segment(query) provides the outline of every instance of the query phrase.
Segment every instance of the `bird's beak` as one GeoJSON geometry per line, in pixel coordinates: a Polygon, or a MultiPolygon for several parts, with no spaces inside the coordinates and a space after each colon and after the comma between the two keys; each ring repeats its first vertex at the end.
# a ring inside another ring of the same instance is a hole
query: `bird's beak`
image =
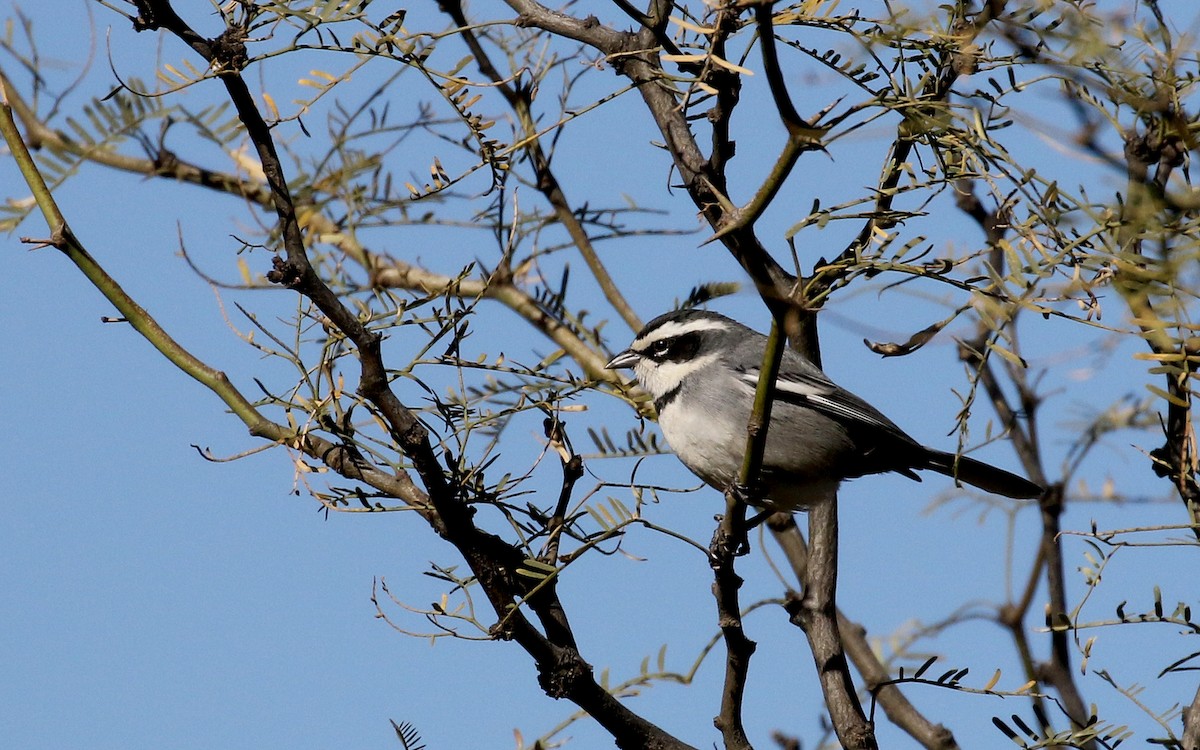
{"type": "Polygon", "coordinates": [[[640,360],[641,355],[631,349],[628,349],[619,353],[610,360],[605,366],[606,369],[619,369],[632,367],[640,360]]]}

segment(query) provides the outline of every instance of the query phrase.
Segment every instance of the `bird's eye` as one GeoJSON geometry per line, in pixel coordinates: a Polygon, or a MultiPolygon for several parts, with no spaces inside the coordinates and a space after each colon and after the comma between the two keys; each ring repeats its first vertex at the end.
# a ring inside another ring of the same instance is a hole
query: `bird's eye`
{"type": "Polygon", "coordinates": [[[658,341],[651,346],[648,356],[656,361],[667,361],[680,362],[692,359],[698,350],[700,341],[698,333],[687,333],[682,335],[658,341]]]}

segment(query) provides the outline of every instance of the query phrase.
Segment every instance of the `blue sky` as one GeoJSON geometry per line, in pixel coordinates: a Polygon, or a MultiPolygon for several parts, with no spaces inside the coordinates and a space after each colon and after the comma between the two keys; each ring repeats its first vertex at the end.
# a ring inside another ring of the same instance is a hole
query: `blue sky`
{"type": "MultiPolygon", "coordinates": [[[[203,461],[193,444],[228,457],[258,445],[214,397],[167,363],[126,326],[100,322],[112,309],[55,250],[24,247],[16,238],[47,232],[35,216],[3,244],[0,304],[9,339],[0,386],[8,394],[2,452],[9,484],[0,536],[0,564],[8,574],[0,609],[0,732],[6,746],[27,748],[397,747],[388,719],[415,724],[429,748],[512,747],[515,729],[529,741],[572,714],[572,707],[540,694],[530,661],[512,644],[412,638],[398,633],[377,616],[370,597],[377,580],[416,607],[438,600],[445,586],[425,574],[431,564],[458,565],[454,552],[410,514],[325,514],[295,483],[290,459],[277,450],[222,464],[203,461]]],[[[266,321],[295,311],[288,291],[216,294],[177,257],[181,239],[204,270],[235,280],[236,234],[255,213],[203,191],[86,166],[56,195],[77,234],[115,278],[182,343],[254,395],[253,376],[284,383],[290,375],[232,335],[232,300],[252,305],[266,321]]],[[[948,616],[960,602],[1003,598],[1008,528],[1002,515],[961,501],[931,508],[931,501],[951,488],[940,477],[918,484],[894,476],[855,480],[842,492],[842,606],[880,637],[948,616]]],[[[647,531],[633,531],[619,556],[585,558],[561,583],[586,659],[620,683],[668,643],[667,667],[685,672],[715,630],[708,563],[688,545],[647,531]]],[[[943,337],[914,357],[881,360],[860,344],[862,337],[898,341],[946,313],[941,289],[905,295],[846,294],[824,319],[825,366],[834,379],[873,402],[921,441],[948,449],[964,378],[950,339],[943,337]]],[[[630,199],[666,211],[677,229],[697,226],[684,194],[664,191],[672,177],[631,97],[587,117],[558,144],[569,196],[606,206],[630,199]]],[[[1124,394],[1143,395],[1144,365],[1130,360],[1130,345],[1099,354],[1101,336],[1054,319],[1027,329],[1025,354],[1035,368],[1048,368],[1046,421],[1067,427],[1124,394]]],[[[821,703],[802,636],[776,607],[765,607],[746,617],[750,636],[760,642],[748,690],[748,725],[761,748],[773,729],[815,739],[821,703]]],[[[82,4],[25,4],[57,88],[71,81],[95,42],[97,58],[67,108],[111,89],[104,34],[120,71],[148,76],[158,44],[99,7],[91,30],[82,4]]],[[[741,278],[725,251],[696,234],[602,245],[606,259],[647,320],[702,281],[741,278]]],[[[764,220],[763,235],[779,250],[784,229],[819,196],[829,206],[875,179],[887,129],[883,125],[830,156],[808,155],[777,205],[789,206],[764,220]]],[[[1188,675],[1152,680],[1158,669],[1196,647],[1161,625],[1103,630],[1092,659],[1124,682],[1155,682],[1146,699],[1160,710],[1195,693],[1188,675]]],[[[1197,597],[1192,550],[1123,550],[1091,604],[1099,620],[1121,599],[1144,612],[1158,583],[1168,608],[1197,597]]],[[[658,684],[633,700],[634,707],[698,747],[720,742],[708,719],[717,712],[722,663],[707,660],[692,687],[658,684]]],[[[911,699],[973,747],[1009,747],[989,718],[1029,710],[1020,702],[914,687],[911,699]]],[[[371,232],[373,246],[447,272],[495,250],[479,232],[420,229],[371,232]]],[[[1098,448],[1083,474],[1094,490],[1108,479],[1133,498],[1163,495],[1139,450],[1155,447],[1155,436],[1129,433],[1098,448]]],[[[959,626],[940,643],[947,667],[968,667],[977,686],[1003,665],[1003,689],[1023,682],[992,623],[959,626]]],[[[1183,514],[1171,503],[1073,505],[1063,523],[1075,529],[1180,523],[1183,514]]],[[[645,516],[704,543],[722,501],[706,489],[646,507],[645,516]]],[[[578,449],[588,448],[585,427],[632,428],[632,416],[611,398],[592,393],[567,421],[578,449]]],[[[740,135],[736,177],[749,185],[772,159],[782,131],[769,121],[740,135]]],[[[744,603],[781,595],[758,541],[742,564],[744,603]]],[[[1115,692],[1090,677],[1084,695],[1150,737],[1150,723],[1115,692]]],[[[978,243],[973,227],[944,210],[926,221],[936,242],[978,243]]],[[[1082,164],[1033,139],[1012,144],[1043,156],[1042,168],[1071,174],[1082,164]]],[[[538,450],[536,419],[510,428],[514,464],[538,450]]],[[[800,239],[807,261],[824,253],[812,243],[840,249],[850,227],[836,227],[800,239]]],[[[766,315],[743,293],[715,307],[762,329],[766,315]]],[[[1036,518],[1026,510],[1012,526],[1018,561],[1037,543],[1036,518]]],[[[666,485],[696,486],[671,456],[643,465],[666,485]]],[[[608,737],[584,720],[567,729],[575,747],[605,747],[608,737]]],[[[629,466],[596,459],[584,483],[626,478],[629,466]]],[[[514,317],[488,306],[476,324],[483,333],[512,330],[514,317]]],[[[1068,541],[1066,570],[1078,602],[1084,544],[1068,541]]],[[[27,195],[10,161],[0,159],[0,185],[6,198],[27,195]]],[[[549,351],[546,342],[527,338],[500,345],[513,357],[549,351]]],[[[544,493],[557,488],[555,466],[546,462],[532,484],[544,493]]],[[[1098,191],[1116,189],[1118,177],[1096,168],[1088,183],[1098,191]]],[[[1062,461],[1069,431],[1054,430],[1046,453],[1062,461]]],[[[1013,469],[1017,464],[1004,446],[991,446],[981,456],[1013,469]]],[[[617,85],[611,73],[597,72],[580,96],[617,85]]],[[[422,619],[384,604],[397,623],[424,631],[422,619]]],[[[805,112],[827,103],[820,86],[802,96],[805,112]]],[[[406,170],[426,170],[429,154],[415,145],[406,170]]],[[[614,347],[633,335],[614,320],[606,331],[614,347]]],[[[883,724],[886,747],[909,747],[908,741],[883,724]]],[[[164,39],[165,61],[188,55],[174,40],[164,39]]],[[[244,255],[255,273],[267,271],[269,255],[244,255]]],[[[765,98],[753,81],[746,93],[748,112],[765,98]]],[[[972,435],[983,436],[989,415],[978,409],[972,435]]],[[[219,95],[214,82],[196,96],[219,95]]]]}

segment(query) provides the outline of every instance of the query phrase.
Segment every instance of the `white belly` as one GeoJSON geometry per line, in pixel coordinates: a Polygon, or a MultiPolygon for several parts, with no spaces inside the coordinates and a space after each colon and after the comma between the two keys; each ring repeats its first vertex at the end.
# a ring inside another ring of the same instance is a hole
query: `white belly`
{"type": "MultiPolygon", "coordinates": [[[[670,414],[660,420],[660,427],[668,443],[685,466],[709,485],[724,493],[739,477],[746,440],[745,430],[734,433],[720,429],[721,424],[740,424],[740,420],[730,420],[728,415],[718,415],[690,410],[679,410],[668,407],[670,414]]],[[[769,463],[761,478],[766,504],[784,511],[815,505],[832,496],[840,483],[837,479],[809,477],[802,473],[788,472],[786,479],[780,471],[771,472],[769,463]]],[[[781,457],[791,452],[787,439],[769,434],[767,454],[783,464],[781,457]]]]}

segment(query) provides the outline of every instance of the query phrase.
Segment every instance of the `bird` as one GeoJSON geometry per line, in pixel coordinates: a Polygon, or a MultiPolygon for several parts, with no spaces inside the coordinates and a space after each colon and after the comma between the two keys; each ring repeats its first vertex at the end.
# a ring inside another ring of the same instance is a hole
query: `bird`
{"type": "MultiPolygon", "coordinates": [[[[808,508],[834,495],[843,480],[892,471],[921,482],[917,471],[930,470],[991,493],[1022,499],[1040,497],[1044,488],[1024,477],[965,456],[924,447],[868,402],[833,383],[820,368],[792,349],[785,349],[774,387],[773,402],[760,477],[749,495],[754,503],[774,512],[808,508]]],[[[607,362],[606,369],[632,369],[641,388],[653,399],[662,433],[679,460],[705,483],[723,492],[736,486],[746,446],[747,423],[751,413],[767,337],[719,313],[696,309],[680,309],[660,315],[645,325],[627,348],[607,362]]]]}

